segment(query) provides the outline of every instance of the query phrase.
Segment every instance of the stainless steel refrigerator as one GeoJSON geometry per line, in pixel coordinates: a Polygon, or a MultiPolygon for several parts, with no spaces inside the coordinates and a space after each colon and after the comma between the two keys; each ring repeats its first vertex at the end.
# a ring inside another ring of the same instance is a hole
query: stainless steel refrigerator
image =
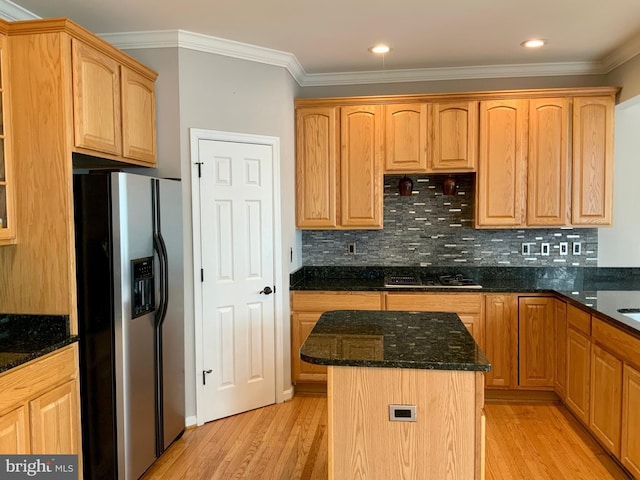
{"type": "Polygon", "coordinates": [[[181,185],[178,181],[117,172],[74,174],[74,212],[75,218],[78,319],[80,344],[81,406],[84,478],[88,480],[131,480],[139,478],[168,446],[183,433],[185,424],[184,365],[183,254],[182,242],[181,185]]]}

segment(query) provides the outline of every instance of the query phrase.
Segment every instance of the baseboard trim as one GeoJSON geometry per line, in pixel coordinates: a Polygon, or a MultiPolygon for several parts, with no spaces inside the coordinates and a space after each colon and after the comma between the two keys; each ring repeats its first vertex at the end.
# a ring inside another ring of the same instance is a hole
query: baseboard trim
{"type": "Polygon", "coordinates": [[[538,402],[543,403],[560,403],[561,401],[559,396],[554,391],[528,390],[507,390],[485,389],[485,403],[494,402],[525,403],[534,403],[538,402]]]}

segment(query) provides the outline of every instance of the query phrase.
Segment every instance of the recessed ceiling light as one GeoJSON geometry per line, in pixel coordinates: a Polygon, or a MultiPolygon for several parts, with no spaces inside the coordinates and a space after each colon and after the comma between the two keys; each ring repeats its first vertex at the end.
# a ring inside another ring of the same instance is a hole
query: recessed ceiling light
{"type": "Polygon", "coordinates": [[[523,47],[530,48],[538,48],[544,46],[546,43],[546,41],[542,39],[531,39],[521,43],[522,48],[523,47]]]}
{"type": "Polygon", "coordinates": [[[369,48],[370,53],[380,54],[384,54],[389,52],[390,51],[390,47],[386,45],[382,44],[379,44],[369,48]]]}

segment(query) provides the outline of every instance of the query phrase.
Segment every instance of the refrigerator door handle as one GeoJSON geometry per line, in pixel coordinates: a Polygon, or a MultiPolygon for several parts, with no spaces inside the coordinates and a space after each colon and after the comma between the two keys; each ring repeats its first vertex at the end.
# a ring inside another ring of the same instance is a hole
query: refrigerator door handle
{"type": "Polygon", "coordinates": [[[161,326],[165,319],[167,311],[169,298],[168,277],[168,257],[165,243],[161,233],[159,232],[154,233],[154,249],[158,256],[160,273],[159,271],[160,283],[160,302],[158,309],[156,310],[155,321],[156,326],[161,326]]]}

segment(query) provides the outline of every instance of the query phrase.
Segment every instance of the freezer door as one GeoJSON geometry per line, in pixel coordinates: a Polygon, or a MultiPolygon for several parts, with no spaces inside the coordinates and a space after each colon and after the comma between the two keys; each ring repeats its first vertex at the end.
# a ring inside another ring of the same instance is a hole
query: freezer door
{"type": "Polygon", "coordinates": [[[159,194],[160,232],[166,245],[168,265],[168,299],[166,315],[160,329],[162,340],[162,399],[163,421],[163,449],[167,448],[172,442],[184,432],[185,424],[185,362],[184,339],[184,292],[183,269],[183,239],[181,185],[179,181],[161,179],[157,189],[159,194]]]}
{"type": "Polygon", "coordinates": [[[151,190],[152,178],[122,173],[112,173],[112,223],[114,243],[114,296],[116,371],[116,391],[118,446],[118,479],[137,480],[156,459],[154,373],[154,309],[133,318],[132,309],[133,260],[153,257],[152,216],[152,195],[151,190]]]}

